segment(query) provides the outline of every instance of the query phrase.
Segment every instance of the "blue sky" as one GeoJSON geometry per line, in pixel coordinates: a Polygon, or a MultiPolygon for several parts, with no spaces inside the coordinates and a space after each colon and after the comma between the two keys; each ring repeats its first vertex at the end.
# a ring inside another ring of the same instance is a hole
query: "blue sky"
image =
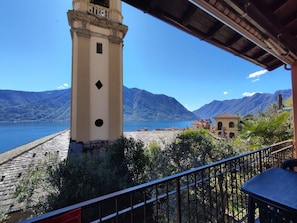
{"type": "MultiPolygon", "coordinates": [[[[239,98],[258,92],[267,93],[273,93],[277,90],[291,89],[291,73],[282,67],[269,72],[260,67],[215,47],[132,7],[123,2],[123,23],[130,28],[124,40],[124,86],[131,88],[135,87],[146,90],[155,94],[165,94],[175,98],[188,109],[192,111],[214,100],[225,100],[239,98]]],[[[6,89],[28,91],[42,91],[60,89],[70,87],[71,79],[71,39],[67,17],[67,10],[72,9],[72,0],[66,0],[32,0],[22,1],[18,0],[17,2],[3,1],[0,10],[0,25],[1,29],[0,42],[0,64],[1,70],[0,89],[6,89]]]]}

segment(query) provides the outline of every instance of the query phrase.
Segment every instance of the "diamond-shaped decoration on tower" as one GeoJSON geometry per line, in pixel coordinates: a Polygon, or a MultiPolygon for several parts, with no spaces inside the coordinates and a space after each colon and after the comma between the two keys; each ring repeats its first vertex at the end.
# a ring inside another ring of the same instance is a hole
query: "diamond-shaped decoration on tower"
{"type": "Polygon", "coordinates": [[[96,87],[100,90],[103,86],[103,85],[100,80],[98,80],[95,85],[96,85],[96,87]]]}

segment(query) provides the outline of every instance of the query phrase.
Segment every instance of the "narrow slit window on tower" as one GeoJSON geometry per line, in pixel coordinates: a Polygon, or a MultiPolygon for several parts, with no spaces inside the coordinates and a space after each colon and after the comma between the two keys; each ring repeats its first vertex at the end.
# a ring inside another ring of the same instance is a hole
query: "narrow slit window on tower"
{"type": "Polygon", "coordinates": [[[103,53],[102,44],[103,43],[97,43],[96,50],[96,51],[98,54],[102,54],[103,53]]]}

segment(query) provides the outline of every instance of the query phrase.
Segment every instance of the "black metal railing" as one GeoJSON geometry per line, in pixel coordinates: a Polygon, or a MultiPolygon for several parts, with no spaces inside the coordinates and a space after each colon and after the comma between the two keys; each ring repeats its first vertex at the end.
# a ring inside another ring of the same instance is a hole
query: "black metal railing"
{"type": "Polygon", "coordinates": [[[135,223],[145,222],[149,223],[162,222],[191,222],[215,222],[219,223],[242,222],[247,222],[247,202],[246,195],[240,191],[241,185],[255,175],[271,167],[278,167],[285,160],[293,156],[293,142],[289,140],[230,158],[196,168],[177,174],[103,196],[61,209],[33,218],[25,220],[24,222],[36,222],[62,214],[81,207],[82,222],[103,222],[107,223],[116,222],[124,223],[128,222],[135,223]]]}

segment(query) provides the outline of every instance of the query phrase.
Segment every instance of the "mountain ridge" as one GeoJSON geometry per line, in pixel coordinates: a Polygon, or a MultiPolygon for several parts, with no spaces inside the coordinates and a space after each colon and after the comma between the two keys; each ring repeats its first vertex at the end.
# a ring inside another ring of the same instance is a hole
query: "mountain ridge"
{"type": "Polygon", "coordinates": [[[52,122],[60,122],[65,121],[71,117],[67,114],[70,114],[70,92],[70,89],[39,92],[13,91],[14,90],[0,90],[0,122],[37,122],[46,122],[50,120],[52,122]]]}
{"type": "Polygon", "coordinates": [[[221,101],[215,100],[205,105],[200,108],[193,111],[193,113],[203,119],[213,118],[215,116],[219,114],[224,113],[238,114],[242,116],[249,114],[256,114],[265,111],[270,106],[274,103],[277,103],[279,95],[282,95],[283,102],[292,96],[292,92],[290,88],[285,90],[276,90],[273,94],[267,93],[257,93],[252,96],[240,98],[241,99],[233,99],[221,101]]]}
{"type": "MultiPolygon", "coordinates": [[[[124,86],[123,91],[123,111],[124,121],[181,121],[203,119],[210,119],[219,114],[224,113],[238,114],[242,116],[249,114],[255,114],[264,111],[272,104],[277,102],[278,96],[281,93],[284,101],[292,95],[291,89],[285,90],[277,90],[274,94],[264,93],[258,93],[250,97],[246,97],[238,99],[233,99],[221,101],[215,100],[192,112],[188,110],[173,97],[162,94],[154,94],[142,89],[134,88],[128,88],[124,86]]],[[[7,90],[0,90],[0,123],[25,122],[64,122],[70,120],[70,89],[58,90],[39,92],[34,92],[7,90]]]]}
{"type": "MultiPolygon", "coordinates": [[[[8,90],[0,90],[0,123],[25,122],[64,122],[70,120],[70,89],[65,89],[63,90],[58,90],[39,92],[32,92],[8,90]]],[[[193,113],[189,111],[175,99],[162,94],[153,94],[147,91],[134,88],[130,89],[125,86],[123,90],[124,103],[123,107],[124,111],[124,121],[169,121],[174,120],[176,121],[193,120],[197,118],[193,113]]]]}
{"type": "Polygon", "coordinates": [[[124,121],[166,121],[189,120],[193,120],[197,118],[193,113],[189,111],[174,98],[167,96],[163,94],[153,94],[145,90],[141,90],[136,88],[130,88],[124,87],[124,121]]]}

